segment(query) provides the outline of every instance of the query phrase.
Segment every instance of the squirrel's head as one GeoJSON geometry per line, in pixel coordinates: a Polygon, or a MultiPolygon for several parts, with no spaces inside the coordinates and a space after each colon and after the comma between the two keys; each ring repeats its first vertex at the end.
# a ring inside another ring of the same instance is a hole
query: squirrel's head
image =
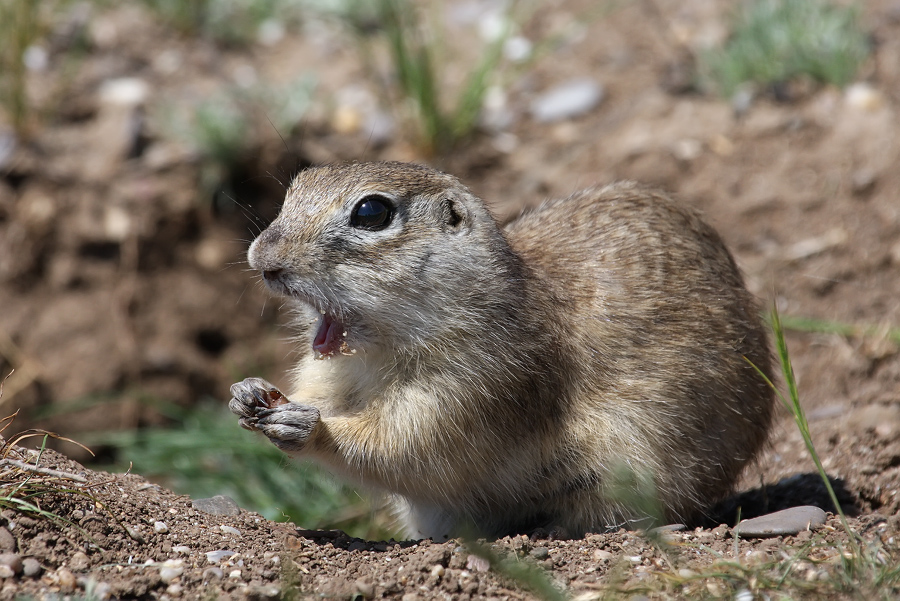
{"type": "Polygon", "coordinates": [[[455,177],[420,166],[400,163],[357,163],[314,168],[301,172],[291,184],[279,216],[253,241],[248,254],[250,267],[261,272],[264,281],[273,291],[298,300],[321,315],[312,348],[325,356],[375,344],[397,348],[426,343],[440,332],[468,326],[460,322],[491,313],[484,290],[498,287],[497,278],[511,278],[508,262],[512,254],[499,228],[482,201],[470,193],[455,177]]]}

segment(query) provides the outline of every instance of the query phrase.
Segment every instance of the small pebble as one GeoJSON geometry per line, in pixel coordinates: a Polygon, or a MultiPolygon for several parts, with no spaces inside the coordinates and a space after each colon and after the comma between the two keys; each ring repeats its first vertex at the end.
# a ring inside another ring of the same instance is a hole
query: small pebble
{"type": "Polygon", "coordinates": [[[17,145],[16,137],[10,132],[4,131],[0,131],[0,169],[5,168],[10,162],[17,145]]]}
{"type": "Polygon", "coordinates": [[[593,552],[592,556],[593,560],[598,562],[606,560],[609,560],[613,558],[613,553],[602,549],[598,549],[593,552]]]}
{"type": "Polygon", "coordinates": [[[235,551],[225,550],[218,550],[205,553],[208,562],[214,564],[218,563],[224,559],[235,555],[235,551]]]}
{"type": "Polygon", "coordinates": [[[138,527],[134,527],[126,526],[125,529],[128,536],[137,542],[142,543],[146,542],[144,537],[139,530],[138,527]]]}
{"type": "Polygon", "coordinates": [[[873,190],[877,180],[877,174],[872,168],[860,168],[853,172],[851,176],[851,187],[854,194],[865,194],[873,190]]]}
{"type": "Polygon", "coordinates": [[[263,586],[250,586],[247,592],[247,599],[256,599],[260,601],[267,599],[278,600],[283,599],[280,587],[276,585],[267,585],[263,586]]]}
{"type": "Polygon", "coordinates": [[[239,530],[233,527],[225,525],[220,525],[220,530],[225,533],[234,535],[239,536],[241,534],[239,530]]]}
{"type": "Polygon", "coordinates": [[[101,84],[99,92],[100,100],[105,103],[122,106],[135,106],[143,104],[149,95],[150,87],[144,80],[132,77],[127,77],[108,80],[101,84]]]}
{"type": "Polygon", "coordinates": [[[111,584],[107,582],[102,582],[98,581],[92,577],[79,579],[78,583],[78,587],[86,589],[86,593],[84,597],[87,601],[108,601],[111,597],[111,584]]]}
{"type": "Polygon", "coordinates": [[[862,111],[873,112],[882,108],[885,103],[885,97],[881,92],[867,83],[859,82],[848,86],[845,90],[845,100],[848,106],[862,111]]]}
{"type": "Polygon", "coordinates": [[[26,48],[22,54],[22,61],[28,70],[36,72],[44,71],[49,64],[49,58],[48,51],[44,48],[36,44],[32,44],[26,48]]]}
{"type": "Polygon", "coordinates": [[[532,116],[539,122],[553,122],[573,118],[585,114],[597,106],[602,100],[604,96],[604,89],[598,82],[585,78],[571,80],[555,87],[535,98],[532,102],[530,108],[532,116]]]}
{"type": "Polygon", "coordinates": [[[745,114],[751,107],[755,98],[755,92],[750,86],[743,86],[731,97],[731,102],[735,115],[740,116],[745,114]]]}
{"type": "Polygon", "coordinates": [[[77,582],[75,577],[72,572],[65,568],[61,568],[57,570],[56,575],[57,581],[63,592],[71,592],[75,589],[77,582]]]}
{"type": "Polygon", "coordinates": [[[155,532],[158,533],[163,534],[169,531],[168,527],[166,523],[162,521],[155,521],[153,527],[155,532]]]}
{"type": "Polygon", "coordinates": [[[476,572],[487,572],[490,568],[490,562],[485,558],[475,555],[469,555],[467,559],[466,569],[476,572]]]}
{"type": "Polygon", "coordinates": [[[19,555],[12,553],[2,553],[0,556],[0,566],[9,568],[11,575],[17,575],[23,573],[23,562],[19,555]]]}
{"type": "Polygon", "coordinates": [[[0,527],[0,553],[10,553],[16,551],[16,540],[7,528],[3,527],[0,527]]]}
{"type": "Polygon", "coordinates": [[[532,557],[537,560],[543,560],[549,558],[549,550],[545,547],[535,547],[531,552],[532,557]]]}
{"type": "Polygon", "coordinates": [[[165,560],[160,568],[160,579],[165,583],[169,583],[176,578],[182,575],[184,571],[183,563],[182,560],[165,560]]]}
{"type": "Polygon", "coordinates": [[[30,578],[37,578],[42,574],[43,568],[39,562],[39,561],[31,557],[27,557],[22,560],[23,566],[23,575],[30,578]]]}
{"type": "Polygon", "coordinates": [[[67,567],[71,570],[79,572],[84,571],[90,566],[90,560],[84,552],[79,551],[72,554],[67,563],[67,567]]]}
{"type": "Polygon", "coordinates": [[[172,552],[180,554],[191,554],[191,547],[184,545],[177,545],[172,547],[172,552]]]}
{"type": "Polygon", "coordinates": [[[242,573],[240,569],[234,569],[229,573],[228,577],[231,579],[240,579],[242,575],[242,573]]]}
{"type": "Polygon", "coordinates": [[[672,153],[679,161],[689,162],[694,160],[701,156],[704,148],[701,141],[691,138],[682,138],[674,143],[671,148],[672,153]]]}
{"type": "Polygon", "coordinates": [[[182,584],[174,583],[167,586],[166,592],[169,596],[174,597],[178,597],[182,596],[183,590],[182,584]]]}
{"type": "Polygon", "coordinates": [[[224,578],[224,572],[221,568],[215,567],[209,567],[203,571],[202,576],[202,580],[205,582],[212,580],[219,580],[224,578]]]}
{"type": "Polygon", "coordinates": [[[739,536],[747,538],[761,538],[785,535],[794,535],[805,530],[814,530],[823,525],[827,516],[823,510],[814,506],[799,506],[740,522],[735,530],[739,536]]]}
{"type": "Polygon", "coordinates": [[[504,57],[513,62],[522,62],[526,60],[531,56],[533,49],[533,43],[528,39],[521,36],[515,36],[506,40],[503,49],[504,57]]]}
{"type": "Polygon", "coordinates": [[[736,593],[734,597],[735,601],[754,601],[755,597],[753,593],[746,589],[742,589],[736,593]]]}
{"type": "Polygon", "coordinates": [[[197,510],[209,514],[216,515],[237,516],[240,512],[240,508],[234,500],[224,495],[219,495],[209,498],[197,499],[192,501],[192,507],[197,510]]]}
{"type": "Polygon", "coordinates": [[[445,573],[445,568],[442,564],[437,564],[432,567],[430,572],[431,576],[438,578],[442,578],[445,573]]]}

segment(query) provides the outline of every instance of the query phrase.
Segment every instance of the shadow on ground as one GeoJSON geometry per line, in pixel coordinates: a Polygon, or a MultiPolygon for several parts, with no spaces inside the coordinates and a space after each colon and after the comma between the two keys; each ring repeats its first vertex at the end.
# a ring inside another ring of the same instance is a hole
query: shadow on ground
{"type": "MultiPolygon", "coordinates": [[[[802,473],[785,478],[775,484],[765,485],[732,496],[719,503],[710,510],[709,514],[699,521],[694,526],[713,527],[719,524],[735,525],[739,518],[743,520],[802,505],[813,505],[833,513],[835,509],[822,479],[818,473],[802,473]]],[[[851,517],[860,513],[855,494],[848,489],[844,480],[840,478],[829,478],[830,482],[844,512],[851,517]]]]}

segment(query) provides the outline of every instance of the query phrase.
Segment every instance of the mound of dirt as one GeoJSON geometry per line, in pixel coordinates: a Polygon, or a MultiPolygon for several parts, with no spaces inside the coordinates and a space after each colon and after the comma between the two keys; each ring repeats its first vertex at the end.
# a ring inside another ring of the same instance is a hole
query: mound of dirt
{"type": "MultiPolygon", "coordinates": [[[[168,491],[137,475],[95,472],[49,449],[42,454],[14,446],[8,449],[0,477],[3,492],[36,506],[27,512],[7,501],[0,517],[0,599],[37,598],[81,594],[93,599],[290,599],[311,596],[344,599],[546,599],[564,593],[581,600],[598,599],[607,591],[654,591],[678,595],[713,591],[722,596],[746,588],[769,589],[764,581],[754,585],[750,581],[793,556],[800,580],[826,579],[839,565],[849,540],[838,519],[830,518],[819,532],[803,531],[791,536],[735,540],[732,530],[724,524],[715,527],[665,531],[655,538],[624,530],[572,540],[559,540],[560,533],[541,532],[493,541],[367,541],[351,538],[340,531],[299,530],[294,524],[272,522],[236,506],[225,497],[196,500],[168,491]],[[715,563],[718,574],[735,571],[733,579],[695,578],[715,563]]],[[[870,512],[849,522],[869,545],[877,545],[886,553],[897,552],[898,520],[870,512]]],[[[795,498],[823,498],[802,477],[775,487],[768,497],[790,504],[795,498]]],[[[730,501],[738,504],[763,491],[755,491],[730,501]]],[[[875,451],[872,461],[890,460],[882,451],[875,451]]]]}

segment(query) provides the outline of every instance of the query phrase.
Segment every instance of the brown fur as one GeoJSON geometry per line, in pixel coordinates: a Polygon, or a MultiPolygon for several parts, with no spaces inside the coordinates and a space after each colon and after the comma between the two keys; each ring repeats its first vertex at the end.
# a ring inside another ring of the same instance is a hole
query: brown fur
{"type": "Polygon", "coordinates": [[[622,469],[652,479],[667,520],[685,520],[725,495],[766,440],[773,409],[773,393],[743,357],[770,374],[770,353],[756,306],[722,240],[698,215],[660,192],[629,183],[589,189],[523,214],[501,229],[483,203],[453,177],[423,167],[397,163],[364,163],[322,167],[300,173],[290,188],[281,214],[250,248],[249,260],[274,290],[297,300],[301,348],[290,405],[260,411],[251,400],[266,383],[256,378],[234,386],[232,408],[247,428],[261,430],[283,449],[317,461],[355,481],[392,494],[412,536],[450,537],[469,526],[486,535],[501,535],[542,526],[562,526],[573,534],[615,527],[646,517],[623,490],[611,490],[610,483],[622,469]],[[384,231],[361,231],[349,226],[349,215],[359,198],[371,193],[383,194],[398,204],[393,222],[384,231]],[[346,324],[346,348],[355,353],[317,359],[310,346],[322,311],[346,324]]]}

